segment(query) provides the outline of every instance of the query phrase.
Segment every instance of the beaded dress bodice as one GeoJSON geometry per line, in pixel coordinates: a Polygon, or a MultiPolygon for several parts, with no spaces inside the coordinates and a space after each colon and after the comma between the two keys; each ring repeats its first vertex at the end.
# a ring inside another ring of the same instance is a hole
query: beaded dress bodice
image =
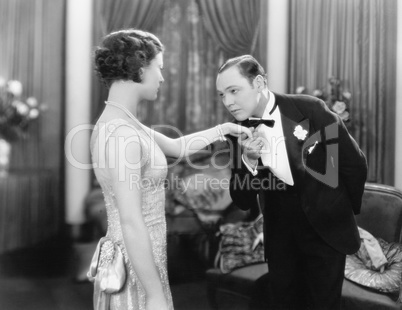
{"type": "MultiPolygon", "coordinates": [[[[130,175],[130,186],[137,186],[141,191],[141,208],[143,217],[148,230],[152,246],[154,261],[160,276],[166,298],[169,304],[169,308],[174,309],[167,274],[167,250],[165,208],[165,180],[167,172],[167,165],[165,156],[153,139],[144,130],[136,119],[127,119],[115,119],[103,124],[98,123],[91,138],[91,146],[92,160],[94,164],[94,173],[102,189],[106,206],[108,227],[107,236],[115,242],[120,243],[129,276],[125,286],[121,292],[114,294],[110,297],[110,309],[145,309],[146,299],[146,294],[136,274],[135,270],[129,261],[123,238],[118,205],[112,184],[109,166],[106,155],[107,151],[106,145],[117,142],[111,140],[110,136],[120,126],[129,126],[139,138],[141,151],[141,175],[130,175]]],[[[101,295],[95,288],[94,299],[101,295]]],[[[115,165],[123,165],[128,163],[116,162],[115,165]]]]}

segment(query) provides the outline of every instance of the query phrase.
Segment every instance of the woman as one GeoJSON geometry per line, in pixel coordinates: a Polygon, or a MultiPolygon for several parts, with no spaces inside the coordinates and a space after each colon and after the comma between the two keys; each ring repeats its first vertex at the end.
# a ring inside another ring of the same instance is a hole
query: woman
{"type": "MultiPolygon", "coordinates": [[[[167,274],[166,235],[164,182],[167,172],[166,156],[178,157],[196,152],[218,139],[223,140],[226,133],[237,136],[241,134],[252,135],[249,129],[230,123],[176,139],[171,139],[141,124],[136,117],[138,104],[145,100],[155,100],[160,86],[163,81],[162,73],[163,65],[163,46],[157,37],[152,34],[137,30],[130,29],[111,33],[105,37],[101,46],[95,51],[95,66],[100,77],[109,88],[108,99],[91,138],[91,150],[95,174],[102,188],[106,204],[108,220],[107,238],[121,250],[127,272],[127,277],[123,287],[113,294],[106,294],[101,280],[95,278],[94,301],[95,309],[105,308],[116,309],[173,309],[173,304],[167,274]],[[191,151],[187,146],[191,141],[191,151]]],[[[105,261],[111,261],[106,243],[100,246],[99,266],[106,265],[105,261]]]]}

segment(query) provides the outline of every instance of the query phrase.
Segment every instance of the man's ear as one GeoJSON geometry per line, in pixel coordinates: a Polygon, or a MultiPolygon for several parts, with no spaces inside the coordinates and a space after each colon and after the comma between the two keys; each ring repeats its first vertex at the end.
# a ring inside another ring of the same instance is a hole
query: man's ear
{"type": "Polygon", "coordinates": [[[262,91],[264,89],[265,85],[264,79],[261,75],[257,75],[254,79],[253,83],[254,85],[254,87],[256,87],[258,91],[262,91]]]}

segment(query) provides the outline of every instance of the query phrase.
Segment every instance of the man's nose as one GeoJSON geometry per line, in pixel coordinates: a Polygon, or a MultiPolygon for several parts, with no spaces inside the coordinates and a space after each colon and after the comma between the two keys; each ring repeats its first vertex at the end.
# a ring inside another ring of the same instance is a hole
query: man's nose
{"type": "Polygon", "coordinates": [[[225,106],[225,107],[230,108],[234,103],[233,97],[232,99],[230,96],[226,96],[223,98],[223,102],[225,106]]]}

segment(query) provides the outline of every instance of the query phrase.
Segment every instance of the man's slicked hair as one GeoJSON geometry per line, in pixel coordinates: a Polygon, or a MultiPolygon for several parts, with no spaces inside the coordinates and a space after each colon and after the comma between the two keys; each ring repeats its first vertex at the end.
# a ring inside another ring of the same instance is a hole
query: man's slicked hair
{"type": "Polygon", "coordinates": [[[254,57],[250,55],[244,55],[228,59],[219,69],[217,74],[219,74],[232,67],[235,66],[239,69],[239,71],[244,77],[248,79],[248,80],[251,85],[256,76],[261,75],[264,79],[266,84],[266,75],[264,69],[254,57]]]}

